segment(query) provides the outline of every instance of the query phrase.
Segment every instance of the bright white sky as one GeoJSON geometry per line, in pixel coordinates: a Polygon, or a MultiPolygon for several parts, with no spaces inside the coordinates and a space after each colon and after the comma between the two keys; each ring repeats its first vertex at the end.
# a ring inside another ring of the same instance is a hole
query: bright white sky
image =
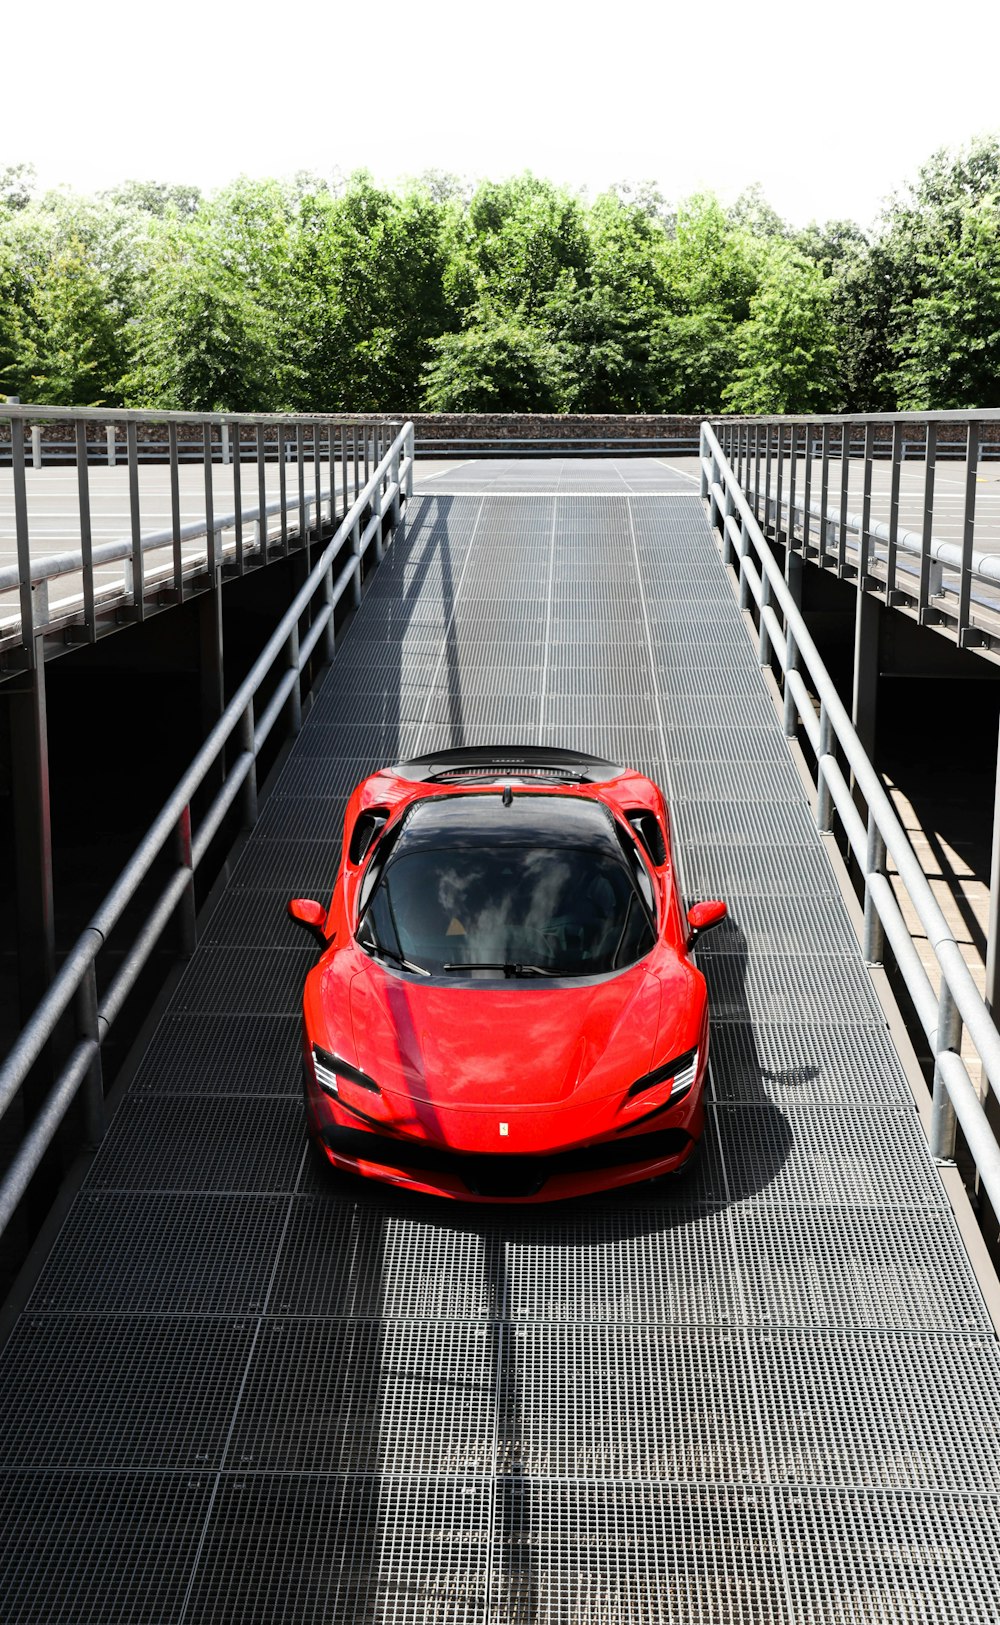
{"type": "Polygon", "coordinates": [[[770,0],[770,4],[658,0],[554,6],[550,0],[425,0],[421,3],[314,0],[95,7],[64,0],[4,7],[0,164],[30,160],[43,183],[93,191],[127,178],[190,182],[211,190],[238,175],[283,175],[307,168],[323,175],[367,166],[383,182],[432,168],[500,179],[523,169],[593,194],[614,180],[655,181],[670,201],[706,186],[728,200],[757,180],[775,209],[794,224],[843,216],[871,225],[883,197],[903,184],[935,149],[1000,131],[1000,7],[995,0],[969,0],[950,11],[888,0],[770,0]]]}

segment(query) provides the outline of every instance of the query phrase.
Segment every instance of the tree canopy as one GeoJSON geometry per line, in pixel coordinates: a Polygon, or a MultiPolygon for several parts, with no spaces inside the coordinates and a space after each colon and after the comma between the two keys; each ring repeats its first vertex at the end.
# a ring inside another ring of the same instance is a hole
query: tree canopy
{"type": "Polygon", "coordinates": [[[887,206],[871,233],[843,219],[792,230],[754,186],[727,208],[709,193],[669,203],[653,185],[619,185],[590,201],[530,174],[471,186],[438,172],[387,189],[362,172],[336,184],[305,171],[286,181],[241,178],[209,197],[192,186],[129,182],[93,197],[38,191],[30,165],[0,166],[0,389],[40,403],[118,405],[226,410],[411,410],[747,413],[966,407],[1000,405],[1000,142],[983,138],[960,152],[937,152],[887,206]]]}

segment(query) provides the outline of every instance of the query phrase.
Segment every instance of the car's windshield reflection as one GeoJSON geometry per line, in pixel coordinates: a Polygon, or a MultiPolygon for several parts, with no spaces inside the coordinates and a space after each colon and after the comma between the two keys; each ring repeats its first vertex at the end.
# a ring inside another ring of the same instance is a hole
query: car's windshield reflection
{"type": "Polygon", "coordinates": [[[456,847],[426,848],[394,856],[385,866],[369,898],[356,936],[361,947],[432,974],[454,975],[465,969],[478,976],[536,975],[570,977],[601,975],[629,966],[652,949],[656,937],[649,912],[623,861],[608,853],[569,846],[548,848],[505,845],[493,851],[456,847]]]}

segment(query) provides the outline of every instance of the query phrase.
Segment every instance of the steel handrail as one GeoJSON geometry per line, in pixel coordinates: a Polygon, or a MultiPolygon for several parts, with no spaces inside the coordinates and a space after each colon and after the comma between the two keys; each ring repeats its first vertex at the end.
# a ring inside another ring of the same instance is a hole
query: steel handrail
{"type": "MultiPolygon", "coordinates": [[[[242,508],[231,513],[213,517],[211,527],[200,521],[193,521],[176,530],[172,528],[143,534],[141,538],[142,553],[159,550],[176,542],[188,542],[233,529],[237,523],[255,523],[283,512],[292,514],[299,506],[298,493],[292,493],[284,501],[276,500],[265,507],[242,508]]],[[[82,551],[47,555],[31,563],[29,579],[32,586],[66,575],[81,572],[86,562],[82,551]]],[[[133,557],[131,538],[125,537],[92,545],[89,562],[93,568],[133,557]]],[[[17,564],[0,568],[0,593],[16,590],[21,584],[21,573],[17,564]]],[[[335,497],[334,482],[320,489],[321,503],[335,497]]],[[[315,505],[315,495],[307,497],[307,509],[315,505]]],[[[257,551],[264,544],[259,540],[249,551],[257,551]]]]}
{"type": "Polygon", "coordinates": [[[74,1000],[79,1000],[95,977],[95,962],[102,947],[155,862],[190,814],[191,799],[209,776],[231,736],[239,732],[244,749],[204,814],[198,838],[188,844],[187,859],[179,861],[100,1004],[91,985],[92,1019],[78,1037],[0,1185],[0,1233],[5,1228],[58,1127],[89,1074],[102,1095],[101,1077],[92,1071],[102,1043],[134,982],[191,884],[208,843],[202,833],[214,832],[254,769],[256,758],[280,710],[271,700],[263,716],[255,722],[252,702],[278,663],[286,665],[284,705],[322,633],[331,631],[334,607],[350,586],[359,598],[362,561],[373,544],[380,559],[382,520],[388,512],[398,517],[401,500],[412,495],[413,426],[405,423],[328,543],[279,624],[121,874],[81,934],[0,1069],[0,1118],[9,1109],[74,1000]],[[299,646],[298,621],[317,595],[321,595],[320,630],[313,624],[299,646]],[[349,540],[354,554],[334,581],[332,565],[349,540]]]}
{"type": "Polygon", "coordinates": [[[862,870],[869,927],[865,947],[869,964],[881,963],[878,935],[871,929],[870,911],[885,923],[904,982],[912,993],[935,1060],[931,1124],[931,1151],[940,1161],[950,1161],[954,1138],[953,1107],[990,1200],[1000,1211],[1000,1148],[958,1049],[964,1023],[993,1089],[1000,1088],[1000,1036],[881,781],[860,740],[753,511],[710,425],[702,429],[702,486],[723,533],[725,554],[730,554],[758,604],[769,641],[786,677],[786,732],[792,734],[806,707],[813,723],[812,741],[817,742],[818,801],[817,822],[825,829],[827,797],[841,816],[862,870]],[[940,968],[941,988],[931,1021],[927,998],[928,980],[911,941],[907,952],[899,933],[898,905],[884,874],[884,853],[889,852],[940,968]],[[850,786],[834,755],[834,745],[840,746],[869,812],[863,841],[850,786]],[[794,684],[790,678],[804,667],[819,703],[819,717],[800,676],[794,684]],[[751,547],[758,557],[756,570],[748,553],[751,547]]]}

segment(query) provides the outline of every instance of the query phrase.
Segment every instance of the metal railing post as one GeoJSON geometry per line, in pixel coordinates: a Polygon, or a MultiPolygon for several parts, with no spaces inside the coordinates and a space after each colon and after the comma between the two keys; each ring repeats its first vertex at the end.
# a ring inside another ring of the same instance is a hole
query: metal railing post
{"type": "Polygon", "coordinates": [[[884,875],[886,852],[885,844],[873,812],[869,808],[867,826],[867,838],[864,886],[864,907],[863,952],[868,965],[883,964],[885,947],[885,936],[882,922],[874,902],[870,881],[874,875],[884,875]]]}
{"type": "Polygon", "coordinates": [[[810,542],[811,528],[811,514],[810,510],[812,485],[813,437],[811,427],[807,425],[805,429],[805,450],[803,484],[803,513],[800,552],[803,559],[807,556],[810,542]]]}
{"type": "Polygon", "coordinates": [[[286,447],[284,425],[280,422],[276,424],[279,483],[280,520],[280,531],[282,554],[287,557],[289,552],[289,541],[287,503],[287,482],[286,447]]]}
{"type": "Polygon", "coordinates": [[[257,532],[258,546],[261,562],[266,561],[268,545],[267,490],[266,479],[266,432],[264,423],[259,423],[256,428],[257,481],[258,493],[258,505],[259,517],[257,523],[257,532]]]}
{"type": "Polygon", "coordinates": [[[740,528],[739,563],[739,604],[741,610],[746,611],[752,609],[753,597],[748,574],[745,567],[751,553],[751,544],[746,520],[741,517],[740,528]]]}
{"type": "Polygon", "coordinates": [[[181,812],[176,828],[175,841],[177,861],[180,867],[188,871],[188,879],[177,907],[178,945],[181,956],[188,959],[193,956],[197,945],[197,927],[192,838],[191,806],[189,801],[181,812]]]}
{"type": "Polygon", "coordinates": [[[305,433],[304,424],[298,423],[295,430],[295,443],[297,474],[298,516],[299,546],[306,549],[308,565],[309,529],[307,507],[305,492],[305,433]]]}
{"type": "Polygon", "coordinates": [[[822,833],[831,832],[833,825],[833,800],[826,767],[826,758],[833,758],[834,744],[834,732],[829,710],[825,703],[821,702],[819,717],[819,739],[817,755],[817,801],[815,819],[817,829],[822,833]]]}
{"type": "Polygon", "coordinates": [[[103,1079],[102,1053],[100,1045],[99,1005],[95,963],[92,959],[84,971],[75,999],[76,1026],[79,1037],[95,1042],[96,1047],[80,1090],[83,1106],[85,1134],[90,1145],[96,1147],[104,1139],[107,1123],[103,1079]]]}
{"type": "Polygon", "coordinates": [[[232,426],[232,448],[233,510],[235,521],[235,545],[237,574],[244,575],[244,546],[243,523],[241,448],[241,425],[235,421],[232,426]]]}
{"type": "Polygon", "coordinates": [[[171,526],[173,534],[173,553],[174,591],[178,602],[184,602],[184,580],[183,575],[184,565],[181,532],[181,513],[177,426],[172,421],[168,427],[168,448],[171,515],[171,526]]]}
{"type": "Polygon", "coordinates": [[[773,516],[773,537],[776,542],[780,541],[782,530],[782,504],[784,481],[784,444],[785,430],[783,425],[779,424],[777,428],[775,460],[776,466],[775,492],[773,516]]]}
{"type": "Polygon", "coordinates": [[[34,606],[32,595],[30,539],[25,470],[23,420],[17,415],[11,418],[11,451],[17,554],[20,583],[21,640],[30,666],[35,663],[34,606]]]}
{"type": "Polygon", "coordinates": [[[204,496],[206,527],[206,564],[213,581],[217,580],[221,564],[221,538],[215,528],[214,517],[213,449],[211,425],[207,423],[203,426],[204,496]]]}
{"type": "Polygon", "coordinates": [[[131,569],[131,590],[136,619],[141,623],[145,617],[145,564],[142,543],[142,533],[136,423],[130,419],[126,426],[126,438],[128,473],[131,541],[130,565],[131,569]]]}
{"type": "Polygon", "coordinates": [[[753,427],[754,457],[754,476],[753,509],[754,515],[760,522],[760,487],[761,465],[761,426],[756,423],[753,427]]]}
{"type": "Polygon", "coordinates": [[[830,452],[830,425],[825,422],[822,426],[820,480],[820,526],[819,561],[821,568],[826,566],[830,524],[829,519],[829,474],[830,452]]]}
{"type": "Polygon", "coordinates": [[[865,426],[862,506],[857,578],[860,592],[868,585],[868,569],[870,534],[874,441],[874,426],[870,419],[865,426]]]}
{"type": "Polygon", "coordinates": [[[894,602],[899,524],[901,469],[903,450],[903,425],[898,419],[893,426],[891,451],[890,504],[889,531],[887,547],[885,601],[889,605],[894,602]]]}
{"type": "Polygon", "coordinates": [[[979,452],[979,426],[975,420],[970,420],[967,431],[965,492],[963,510],[962,553],[957,629],[959,647],[969,646],[974,640],[971,618],[972,567],[975,523],[976,488],[979,452]]]}
{"type": "MultiPolygon", "coordinates": [[[[256,824],[258,816],[258,797],[256,760],[249,769],[241,789],[240,799],[241,805],[241,820],[244,828],[251,828],[256,824]]],[[[252,697],[241,715],[236,732],[236,737],[241,753],[248,753],[255,757],[256,749],[254,705],[252,697]]]]}
{"type": "Polygon", "coordinates": [[[925,435],[925,459],[919,585],[918,592],[918,614],[921,624],[927,624],[931,621],[930,599],[935,589],[935,577],[941,574],[932,567],[931,550],[933,534],[934,496],[936,469],[937,439],[937,424],[927,423],[925,435]]]}
{"type": "Polygon", "coordinates": [[[936,1041],[934,1045],[935,1064],[933,1076],[929,1144],[930,1154],[938,1164],[953,1164],[956,1140],[956,1118],[938,1058],[943,1052],[961,1053],[962,1021],[949,986],[943,982],[940,992],[936,1041]]]}
{"type": "Polygon", "coordinates": [[[721,518],[722,559],[725,566],[731,566],[733,562],[733,546],[728,521],[735,514],[736,508],[735,501],[730,487],[727,482],[725,489],[723,512],[721,518]]]}
{"type": "MultiPolygon", "coordinates": [[[[798,669],[798,652],[794,629],[791,618],[787,617],[786,624],[785,665],[783,711],[783,724],[785,735],[790,739],[796,736],[798,724],[798,711],[790,680],[791,673],[798,669]]],[[[801,557],[793,553],[790,547],[786,552],[786,581],[797,608],[801,605],[803,564],[801,557]]]]}
{"type": "Polygon", "coordinates": [[[837,568],[838,577],[843,578],[846,568],[847,524],[849,503],[850,466],[851,454],[850,424],[844,423],[841,430],[841,478],[838,527],[837,568]]]}
{"type": "Polygon", "coordinates": [[[113,423],[107,426],[105,434],[107,453],[107,464],[110,468],[116,466],[117,457],[116,442],[116,427],[113,423]]]}
{"type": "Polygon", "coordinates": [[[294,680],[292,684],[286,709],[287,723],[286,731],[289,737],[294,737],[299,733],[302,723],[300,638],[298,625],[296,621],[289,634],[286,644],[286,668],[294,673],[294,680]]]}
{"type": "Polygon", "coordinates": [[[80,526],[82,573],[82,588],[84,604],[84,618],[88,641],[95,642],[97,634],[95,606],[95,594],[92,549],[92,525],[86,429],[86,423],[81,420],[76,423],[76,454],[79,520],[80,526]]]}
{"type": "Polygon", "coordinates": [[[353,599],[355,608],[360,606],[362,594],[361,565],[361,536],[360,521],[356,519],[351,529],[351,540],[352,550],[356,563],[353,576],[353,599]]]}

